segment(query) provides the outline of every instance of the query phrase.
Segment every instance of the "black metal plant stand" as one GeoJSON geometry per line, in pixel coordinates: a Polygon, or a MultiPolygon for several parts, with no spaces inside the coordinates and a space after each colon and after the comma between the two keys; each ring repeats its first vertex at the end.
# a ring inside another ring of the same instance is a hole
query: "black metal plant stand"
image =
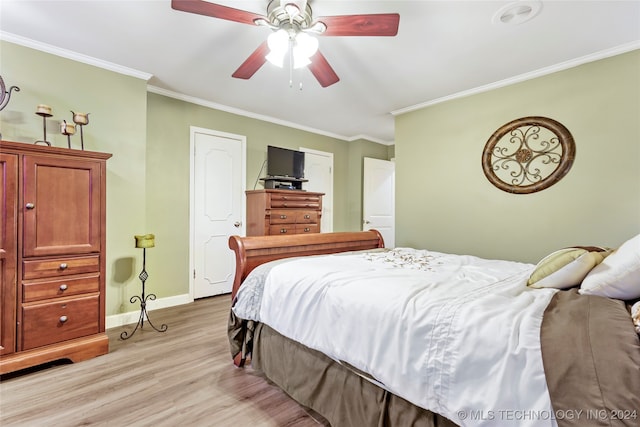
{"type": "Polygon", "coordinates": [[[140,296],[136,295],[130,298],[130,302],[134,303],[139,300],[141,309],[138,321],[135,327],[131,333],[125,331],[120,334],[120,339],[125,340],[131,338],[139,328],[143,329],[145,316],[148,323],[152,328],[158,332],[166,332],[168,328],[167,324],[162,324],[160,328],[155,327],[149,318],[146,308],[146,304],[147,300],[156,300],[156,295],[152,293],[145,295],[145,283],[148,278],[148,274],[145,267],[146,261],[146,248],[143,248],[143,267],[139,277],[142,283],[142,292],[140,296]]]}

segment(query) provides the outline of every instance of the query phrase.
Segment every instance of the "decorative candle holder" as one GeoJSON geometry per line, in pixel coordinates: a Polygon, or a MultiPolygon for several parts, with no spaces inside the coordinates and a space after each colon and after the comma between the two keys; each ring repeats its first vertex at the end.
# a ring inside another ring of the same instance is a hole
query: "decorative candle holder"
{"type": "Polygon", "coordinates": [[[33,144],[44,143],[51,147],[51,143],[47,139],[46,135],[47,131],[46,126],[46,119],[52,116],[52,111],[51,107],[40,103],[37,107],[35,114],[41,116],[43,120],[43,140],[38,140],[33,144]]]}
{"type": "Polygon", "coordinates": [[[120,334],[120,338],[124,340],[128,339],[135,334],[138,328],[143,329],[144,325],[144,319],[146,318],[149,325],[157,332],[166,332],[168,328],[168,324],[161,324],[160,328],[158,328],[151,323],[146,308],[147,300],[156,300],[156,295],[152,293],[148,294],[145,293],[145,283],[149,276],[146,270],[146,249],[155,247],[155,236],[152,234],[147,234],[145,235],[135,235],[135,248],[143,248],[143,261],[142,270],[139,276],[142,287],[141,296],[135,295],[130,298],[130,303],[140,302],[140,315],[137,323],[134,329],[130,332],[124,331],[120,334]]]}
{"type": "Polygon", "coordinates": [[[75,125],[73,124],[67,123],[66,120],[62,120],[64,121],[60,124],[61,132],[62,134],[67,136],[68,142],[68,148],[71,148],[70,137],[70,136],[75,134],[75,125]]]}
{"type": "Polygon", "coordinates": [[[83,136],[83,126],[88,124],[89,120],[88,115],[91,113],[76,113],[72,111],[71,112],[73,115],[73,119],[74,123],[80,127],[81,147],[83,151],[84,149],[83,136]]]}

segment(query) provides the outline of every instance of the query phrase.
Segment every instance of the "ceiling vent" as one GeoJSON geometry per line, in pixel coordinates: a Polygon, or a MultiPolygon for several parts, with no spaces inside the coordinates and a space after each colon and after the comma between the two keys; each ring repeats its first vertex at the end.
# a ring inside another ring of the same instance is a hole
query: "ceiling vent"
{"type": "Polygon", "coordinates": [[[532,19],[541,11],[542,7],[541,1],[533,0],[524,0],[510,3],[500,8],[493,16],[492,23],[497,24],[517,25],[528,21],[532,19]]]}

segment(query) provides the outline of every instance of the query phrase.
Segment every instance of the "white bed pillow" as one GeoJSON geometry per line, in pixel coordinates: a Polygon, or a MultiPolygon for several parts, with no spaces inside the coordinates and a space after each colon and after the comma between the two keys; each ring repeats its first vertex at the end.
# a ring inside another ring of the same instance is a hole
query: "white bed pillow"
{"type": "Polygon", "coordinates": [[[558,250],[546,256],[537,264],[528,281],[527,285],[534,288],[549,288],[564,289],[579,285],[582,281],[593,268],[603,260],[608,253],[603,248],[587,247],[570,247],[558,250]]]}
{"type": "Polygon", "coordinates": [[[639,234],[625,242],[616,250],[607,257],[598,265],[591,270],[582,282],[579,293],[584,294],[601,296],[625,300],[629,300],[640,298],[640,234],[639,234]]]}

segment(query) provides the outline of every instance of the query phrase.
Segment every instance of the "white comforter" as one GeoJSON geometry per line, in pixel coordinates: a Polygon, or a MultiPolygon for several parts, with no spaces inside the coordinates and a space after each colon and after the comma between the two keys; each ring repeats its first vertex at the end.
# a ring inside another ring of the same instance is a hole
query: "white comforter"
{"type": "Polygon", "coordinates": [[[345,362],[373,376],[388,390],[419,406],[440,414],[463,426],[496,425],[532,426],[556,426],[541,359],[540,329],[543,313],[555,291],[550,289],[530,289],[524,285],[534,265],[402,248],[384,252],[355,253],[293,259],[260,269],[241,288],[234,310],[239,317],[263,322],[283,335],[324,353],[336,360],[345,362]]]}

